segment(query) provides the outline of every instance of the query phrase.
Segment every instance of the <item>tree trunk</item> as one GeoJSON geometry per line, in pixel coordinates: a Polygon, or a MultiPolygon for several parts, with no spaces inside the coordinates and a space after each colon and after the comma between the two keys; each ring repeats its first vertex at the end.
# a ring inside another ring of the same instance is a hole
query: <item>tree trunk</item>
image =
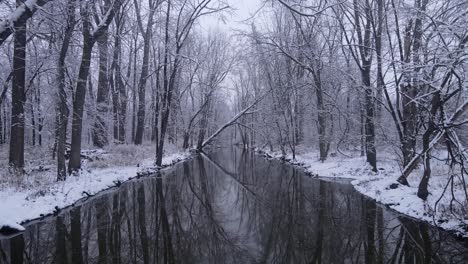
{"type": "Polygon", "coordinates": [[[67,97],[67,93],[65,90],[65,61],[75,25],[75,6],[76,0],[69,0],[67,9],[68,15],[68,23],[60,50],[57,71],[57,82],[58,86],[57,93],[57,111],[56,118],[57,122],[56,127],[57,132],[56,136],[57,148],[57,180],[65,180],[67,176],[67,171],[65,163],[65,156],[66,148],[68,116],[70,111],[68,108],[67,97]]]}
{"type": "Polygon", "coordinates": [[[93,43],[88,38],[84,38],[84,43],[80,68],[75,92],[75,96],[73,104],[73,112],[71,144],[71,152],[69,164],[69,173],[79,170],[81,167],[81,158],[82,130],[83,114],[86,92],[87,81],[91,60],[91,56],[93,43]]]}
{"type": "MultiPolygon", "coordinates": [[[[13,71],[12,94],[11,130],[10,137],[9,163],[18,175],[22,175],[24,166],[24,131],[25,125],[24,114],[24,106],[26,99],[25,94],[26,44],[27,41],[26,36],[26,19],[20,19],[13,24],[15,29],[14,42],[13,71]]],[[[22,5],[22,0],[17,0],[16,3],[18,7],[22,5]]]]}
{"type": "Polygon", "coordinates": [[[109,3],[109,8],[113,8],[106,13],[106,16],[101,23],[95,30],[93,34],[91,34],[90,27],[90,17],[89,10],[90,6],[89,3],[81,7],[82,20],[83,45],[82,57],[78,76],[73,105],[73,111],[71,147],[71,152],[69,164],[69,173],[79,170],[81,167],[81,143],[83,114],[86,92],[86,87],[90,66],[92,49],[96,39],[99,39],[103,34],[107,32],[108,27],[114,17],[116,9],[120,8],[121,1],[117,1],[111,6],[109,3]]]}
{"type": "MultiPolygon", "coordinates": [[[[124,143],[126,142],[126,135],[127,135],[126,131],[127,109],[128,99],[126,86],[122,79],[121,74],[121,70],[120,65],[117,65],[116,75],[116,79],[118,84],[119,100],[119,126],[119,134],[118,132],[119,138],[119,142],[124,143]]],[[[127,74],[127,80],[131,79],[130,78],[131,72],[131,62],[128,67],[127,74]]],[[[119,57],[122,55],[120,53],[119,57]]],[[[119,49],[120,49],[120,45],[119,44],[119,49]]],[[[121,50],[118,51],[121,53],[121,50]]]]}
{"type": "MultiPolygon", "coordinates": [[[[112,109],[113,129],[113,136],[114,142],[118,142],[119,138],[119,106],[120,102],[118,93],[116,86],[116,83],[113,74],[111,74],[110,77],[109,81],[112,98],[112,109]]],[[[114,61],[113,63],[112,70],[115,75],[114,61]]]]}
{"type": "MultiPolygon", "coordinates": [[[[202,149],[203,142],[205,137],[206,131],[208,125],[208,121],[209,109],[210,108],[209,103],[208,104],[204,110],[203,113],[201,121],[200,121],[198,138],[197,147],[197,149],[202,149]]],[[[210,100],[208,99],[207,99],[205,100],[210,100]]]]}
{"type": "MultiPolygon", "coordinates": [[[[156,154],[156,165],[161,166],[163,153],[165,136],[169,118],[170,112],[170,106],[175,76],[177,73],[178,62],[178,58],[176,57],[174,64],[172,68],[172,72],[173,73],[169,74],[169,69],[171,68],[169,64],[169,22],[171,7],[171,1],[168,1],[167,5],[165,27],[164,57],[163,74],[163,92],[161,96],[161,120],[160,129],[158,129],[159,137],[157,141],[156,154]]],[[[176,53],[180,52],[178,50],[176,53]]]]}
{"type": "Polygon", "coordinates": [[[36,144],[36,121],[34,107],[34,98],[31,98],[31,103],[29,104],[31,112],[31,128],[32,136],[31,134],[32,145],[35,146],[36,144]]]}
{"type": "Polygon", "coordinates": [[[44,122],[44,119],[41,107],[41,91],[38,87],[36,90],[36,96],[37,114],[37,129],[38,145],[41,146],[42,146],[42,134],[44,122]]]}
{"type": "Polygon", "coordinates": [[[183,149],[188,149],[189,147],[190,133],[189,131],[185,131],[183,137],[183,149]]]}
{"type": "Polygon", "coordinates": [[[431,165],[430,161],[431,157],[430,144],[431,137],[436,129],[435,116],[441,103],[440,98],[440,92],[437,92],[432,98],[430,115],[429,117],[428,126],[423,136],[423,142],[424,162],[424,173],[419,185],[417,194],[420,199],[426,200],[429,194],[428,189],[428,185],[431,174],[431,165]]]}
{"type": "MultiPolygon", "coordinates": [[[[125,129],[126,117],[127,97],[126,88],[124,83],[122,79],[121,65],[121,36],[123,16],[116,21],[116,26],[115,45],[113,55],[112,70],[113,68],[113,75],[111,75],[112,80],[110,82],[113,86],[112,97],[113,101],[114,123],[114,140],[120,143],[125,143],[125,136],[126,138],[125,129]]],[[[129,79],[131,71],[132,51],[130,53],[130,62],[128,66],[128,71],[127,76],[129,79]]]]}
{"type": "MultiPolygon", "coordinates": [[[[150,1],[150,11],[146,28],[146,30],[143,35],[144,41],[144,45],[142,67],[141,74],[138,86],[138,102],[137,123],[135,135],[135,145],[141,145],[143,141],[145,114],[146,85],[148,77],[149,67],[150,43],[151,43],[153,26],[153,17],[155,12],[155,8],[152,1],[150,1]]],[[[139,12],[136,16],[140,16],[139,12]]]]}
{"type": "Polygon", "coordinates": [[[375,120],[374,111],[374,100],[373,93],[370,81],[370,63],[368,67],[369,68],[365,67],[362,73],[363,83],[365,87],[365,132],[366,146],[365,144],[366,150],[366,158],[367,162],[371,165],[374,172],[377,172],[377,160],[376,156],[375,135],[375,131],[374,118],[375,120]]]}
{"type": "Polygon", "coordinates": [[[317,106],[318,124],[319,141],[320,161],[326,161],[328,154],[328,146],[326,132],[327,127],[326,112],[324,104],[322,84],[321,81],[320,72],[316,72],[314,75],[314,80],[316,91],[317,106]]]}
{"type": "Polygon", "coordinates": [[[137,41],[135,38],[134,43],[134,51],[133,62],[134,68],[133,75],[132,96],[132,131],[131,139],[134,144],[135,142],[136,130],[136,126],[137,106],[137,95],[136,97],[137,91],[137,69],[136,65],[137,61],[137,53],[138,55],[137,48],[137,41]]]}
{"type": "Polygon", "coordinates": [[[96,115],[93,132],[93,145],[97,147],[101,148],[108,145],[108,133],[106,121],[108,112],[108,108],[109,88],[108,65],[108,33],[104,32],[97,41],[99,49],[99,72],[96,103],[96,115]]]}
{"type": "Polygon", "coordinates": [[[4,144],[4,139],[3,126],[4,128],[3,119],[3,113],[1,105],[0,106],[0,145],[4,144]]]}
{"type": "MultiPolygon", "coordinates": [[[[375,47],[377,58],[377,96],[380,102],[381,100],[382,102],[384,81],[382,66],[383,65],[382,60],[382,32],[384,16],[383,12],[384,4],[384,0],[377,0],[377,27],[375,30],[375,47]]],[[[380,120],[382,109],[382,104],[380,103],[377,106],[377,115],[380,120]]]]}
{"type": "Polygon", "coordinates": [[[416,147],[416,139],[418,132],[418,108],[416,99],[421,91],[420,77],[419,74],[420,64],[419,53],[422,43],[422,24],[423,12],[425,12],[427,0],[415,0],[414,8],[418,11],[414,24],[413,33],[411,37],[411,29],[413,24],[411,19],[408,26],[407,25],[405,40],[405,57],[405,64],[410,64],[412,59],[412,69],[407,69],[403,72],[403,76],[405,83],[402,87],[403,99],[402,103],[403,109],[403,118],[402,122],[403,130],[403,136],[402,149],[404,166],[406,167],[415,155],[416,147]]]}

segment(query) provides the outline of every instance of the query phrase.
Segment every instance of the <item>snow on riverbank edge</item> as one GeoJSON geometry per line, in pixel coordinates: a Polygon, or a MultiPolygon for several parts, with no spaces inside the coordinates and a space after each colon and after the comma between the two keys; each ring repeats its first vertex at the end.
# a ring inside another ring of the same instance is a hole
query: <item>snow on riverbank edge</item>
{"type": "MultiPolygon", "coordinates": [[[[320,178],[331,178],[350,179],[355,190],[385,206],[407,216],[427,223],[450,232],[464,239],[468,239],[468,219],[464,218],[468,205],[464,204],[454,206],[450,195],[442,195],[447,184],[448,177],[443,175],[441,165],[437,168],[441,171],[440,175],[435,175],[431,178],[429,188],[430,194],[426,202],[416,196],[420,177],[413,175],[408,179],[411,186],[405,186],[397,183],[396,179],[401,175],[401,171],[396,160],[387,159],[383,157],[378,163],[379,172],[374,173],[363,157],[330,157],[324,162],[319,161],[317,152],[307,152],[297,155],[294,160],[289,153],[285,156],[278,152],[267,151],[259,149],[254,149],[257,153],[271,159],[281,160],[293,165],[301,167],[312,176],[320,178]],[[451,205],[458,214],[452,214],[449,209],[451,205]]],[[[454,196],[460,201],[465,200],[463,190],[454,190],[454,196]]],[[[416,174],[422,175],[422,172],[416,174]]]]}
{"type": "MultiPolygon", "coordinates": [[[[11,186],[0,189],[0,233],[7,233],[24,230],[22,224],[41,217],[52,214],[58,210],[72,205],[81,199],[119,185],[119,184],[133,179],[139,176],[150,175],[158,170],[154,168],[152,159],[148,159],[142,161],[138,166],[128,166],[116,167],[88,170],[82,170],[78,176],[69,176],[66,181],[45,185],[38,189],[15,187],[11,186]]],[[[164,168],[174,165],[179,162],[187,160],[191,155],[189,152],[173,153],[164,157],[162,163],[164,168]]]]}

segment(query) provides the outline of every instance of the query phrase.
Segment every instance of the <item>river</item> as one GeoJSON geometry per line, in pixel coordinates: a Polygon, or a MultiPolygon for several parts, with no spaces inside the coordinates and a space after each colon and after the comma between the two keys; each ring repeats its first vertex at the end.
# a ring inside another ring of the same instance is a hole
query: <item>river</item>
{"type": "Polygon", "coordinates": [[[224,148],[202,155],[164,170],[157,175],[123,183],[119,188],[109,190],[60,212],[57,216],[51,216],[25,225],[26,231],[14,236],[0,238],[0,263],[350,263],[468,263],[468,245],[448,233],[421,222],[415,221],[393,212],[360,195],[347,181],[327,181],[308,177],[301,169],[273,160],[267,160],[251,152],[236,148],[224,148]]]}

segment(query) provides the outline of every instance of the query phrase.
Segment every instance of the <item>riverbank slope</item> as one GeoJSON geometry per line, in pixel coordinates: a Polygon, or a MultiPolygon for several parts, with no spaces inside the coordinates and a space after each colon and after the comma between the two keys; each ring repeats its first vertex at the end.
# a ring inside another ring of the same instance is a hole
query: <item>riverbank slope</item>
{"type": "MultiPolygon", "coordinates": [[[[26,173],[23,177],[17,178],[10,174],[6,164],[1,164],[0,168],[0,233],[25,230],[20,224],[43,216],[55,213],[68,206],[72,205],[79,200],[96,194],[107,189],[118,186],[122,183],[137,177],[151,174],[159,170],[153,165],[154,147],[150,146],[121,145],[106,149],[96,149],[82,151],[88,158],[84,160],[82,170],[76,175],[70,176],[64,181],[56,182],[56,166],[54,160],[44,159],[44,154],[41,149],[32,150],[27,153],[32,153],[27,159],[26,173]]],[[[178,162],[185,160],[190,156],[190,152],[182,152],[172,147],[163,158],[163,167],[170,166],[178,162]]],[[[0,160],[7,161],[6,157],[0,160]]]]}

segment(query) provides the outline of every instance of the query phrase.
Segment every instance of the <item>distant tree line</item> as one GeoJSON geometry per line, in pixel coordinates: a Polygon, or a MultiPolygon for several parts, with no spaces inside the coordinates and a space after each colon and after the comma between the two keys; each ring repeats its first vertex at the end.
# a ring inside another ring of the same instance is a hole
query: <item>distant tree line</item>
{"type": "Polygon", "coordinates": [[[243,60],[245,67],[237,74],[241,84],[237,86],[239,108],[267,90],[271,92],[257,108],[257,112],[240,120],[238,128],[244,143],[268,147],[279,146],[283,153],[290,152],[294,155],[299,144],[315,145],[319,151],[319,159],[324,161],[332,154],[339,152],[346,155],[356,150],[362,152],[373,171],[377,171],[379,154],[397,153],[403,172],[397,180],[403,184],[408,184],[407,178],[416,167],[423,166],[424,174],[419,185],[418,196],[425,200],[429,196],[428,183],[431,176],[431,160],[435,157],[445,159],[457,176],[450,177],[457,187],[467,190],[465,182],[467,155],[466,151],[468,98],[467,85],[467,62],[468,22],[466,18],[468,4],[467,0],[443,1],[418,0],[408,1],[391,0],[341,1],[307,0],[273,0],[266,3],[261,16],[261,22],[253,24],[245,44],[250,52],[243,60]],[[444,150],[446,154],[440,157],[444,150]]]}

